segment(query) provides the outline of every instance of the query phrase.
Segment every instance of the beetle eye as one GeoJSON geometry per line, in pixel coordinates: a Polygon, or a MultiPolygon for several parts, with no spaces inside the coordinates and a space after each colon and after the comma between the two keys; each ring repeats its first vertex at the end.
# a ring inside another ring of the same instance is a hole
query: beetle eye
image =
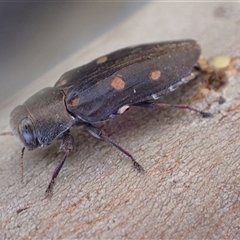
{"type": "Polygon", "coordinates": [[[34,126],[31,120],[27,118],[24,118],[19,125],[19,133],[20,137],[24,144],[25,145],[30,149],[34,149],[34,148],[38,147],[38,140],[36,134],[36,130],[35,132],[34,126]]]}

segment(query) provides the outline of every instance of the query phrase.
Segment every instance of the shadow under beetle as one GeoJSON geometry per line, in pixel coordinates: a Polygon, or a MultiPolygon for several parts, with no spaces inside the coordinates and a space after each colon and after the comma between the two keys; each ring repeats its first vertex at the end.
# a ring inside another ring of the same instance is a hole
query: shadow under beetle
{"type": "Polygon", "coordinates": [[[25,147],[31,150],[51,144],[54,139],[63,139],[60,148],[65,154],[62,160],[53,173],[51,180],[46,191],[51,191],[54,181],[61,169],[66,159],[73,148],[73,139],[68,130],[74,125],[85,125],[90,134],[97,138],[104,140],[121,151],[131,159],[135,168],[139,171],[143,171],[142,167],[129,152],[124,149],[108,137],[104,132],[96,127],[92,124],[114,118],[126,111],[130,107],[135,106],[148,108],[165,107],[171,107],[186,108],[202,114],[205,118],[209,114],[190,107],[186,105],[175,105],[156,103],[153,101],[159,98],[174,90],[179,86],[195,78],[197,74],[193,71],[201,52],[200,46],[193,40],[178,41],[154,43],[125,48],[114,52],[99,58],[87,64],[69,71],[63,74],[53,87],[44,88],[31,97],[21,105],[16,107],[12,112],[10,118],[10,124],[14,134],[19,138],[24,145],[21,158],[22,160],[25,147]]]}

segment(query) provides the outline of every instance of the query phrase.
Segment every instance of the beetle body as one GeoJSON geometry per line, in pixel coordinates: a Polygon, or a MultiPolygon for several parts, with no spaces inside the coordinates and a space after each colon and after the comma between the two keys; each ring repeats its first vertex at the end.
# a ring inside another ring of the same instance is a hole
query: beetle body
{"type": "Polygon", "coordinates": [[[103,139],[123,152],[130,157],[137,168],[140,166],[129,153],[107,137],[105,133],[93,126],[94,123],[114,118],[132,106],[152,107],[151,102],[173,90],[180,85],[193,78],[191,72],[199,57],[201,52],[200,46],[193,40],[156,43],[143,45],[122,49],[99,58],[87,64],[69,71],[62,75],[56,83],[54,87],[46,88],[38,92],[27,100],[23,105],[17,107],[12,111],[10,119],[10,124],[15,135],[20,138],[21,142],[30,150],[51,144],[54,139],[59,138],[63,139],[63,149],[66,154],[64,159],[53,175],[52,180],[56,177],[68,154],[72,148],[72,141],[68,131],[70,127],[76,124],[83,124],[87,125],[89,132],[94,136],[103,139]]]}

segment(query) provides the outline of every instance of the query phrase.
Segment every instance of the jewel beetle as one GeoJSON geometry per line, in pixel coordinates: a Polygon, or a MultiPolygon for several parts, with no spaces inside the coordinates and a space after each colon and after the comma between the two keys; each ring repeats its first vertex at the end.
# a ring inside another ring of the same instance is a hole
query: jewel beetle
{"type": "Polygon", "coordinates": [[[73,138],[69,130],[74,125],[85,125],[90,134],[97,138],[104,140],[111,145],[118,149],[130,158],[135,168],[139,171],[143,171],[143,167],[138,163],[130,153],[108,137],[105,132],[95,126],[94,123],[112,119],[123,113],[130,107],[143,107],[147,108],[170,107],[187,108],[201,114],[206,117],[208,113],[192,108],[186,105],[175,105],[156,103],[155,100],[174,90],[179,86],[195,78],[197,74],[194,70],[201,52],[200,46],[193,40],[175,41],[146,44],[125,48],[101,57],[87,64],[69,71],[63,74],[53,87],[48,87],[41,90],[25,101],[22,105],[18,106],[11,112],[10,119],[10,125],[14,134],[20,139],[24,146],[22,150],[22,159],[25,147],[31,150],[49,145],[56,139],[63,139],[60,148],[65,154],[63,158],[53,173],[52,177],[47,189],[48,193],[51,189],[55,179],[59,173],[66,159],[73,148],[73,138]]]}

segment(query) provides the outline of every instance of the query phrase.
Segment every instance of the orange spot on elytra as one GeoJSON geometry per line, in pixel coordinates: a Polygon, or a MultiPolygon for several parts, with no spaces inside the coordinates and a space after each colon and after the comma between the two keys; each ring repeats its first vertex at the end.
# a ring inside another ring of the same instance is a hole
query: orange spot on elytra
{"type": "Polygon", "coordinates": [[[153,81],[154,79],[154,81],[159,79],[161,75],[161,71],[157,70],[152,72],[151,71],[150,77],[153,81]]]}
{"type": "Polygon", "coordinates": [[[67,106],[72,107],[77,107],[78,106],[80,102],[80,98],[78,97],[71,99],[67,104],[67,106]]]}
{"type": "Polygon", "coordinates": [[[111,84],[112,87],[117,90],[123,90],[125,86],[125,83],[123,79],[119,77],[115,77],[112,81],[111,84]]]}

